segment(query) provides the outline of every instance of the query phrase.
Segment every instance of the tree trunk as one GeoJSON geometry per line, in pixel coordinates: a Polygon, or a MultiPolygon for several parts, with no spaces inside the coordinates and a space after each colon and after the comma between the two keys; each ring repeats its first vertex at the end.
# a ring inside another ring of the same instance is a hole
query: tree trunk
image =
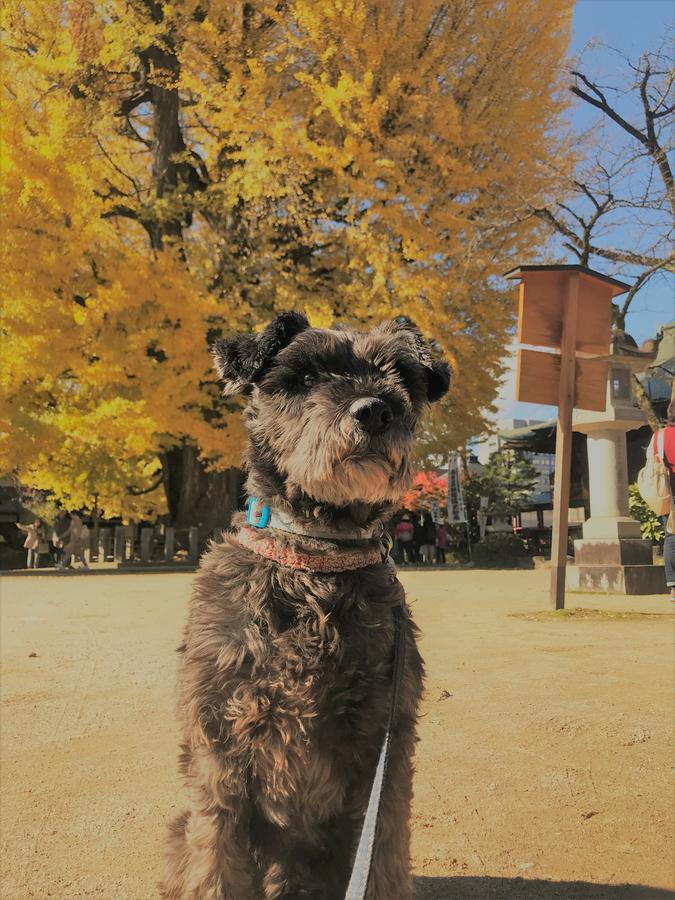
{"type": "MultiPolygon", "coordinates": [[[[231,468],[223,472],[207,471],[199,457],[199,448],[185,439],[181,444],[164,453],[162,458],[163,478],[171,524],[175,527],[201,526],[210,531],[218,527],[228,527],[232,513],[238,508],[243,477],[240,470],[231,468]]],[[[163,75],[162,79],[150,79],[150,99],[153,109],[152,162],[152,177],[157,199],[170,195],[178,186],[181,163],[176,161],[176,155],[186,150],[180,123],[180,99],[176,85],[180,71],[180,64],[169,35],[166,48],[151,47],[143,54],[149,72],[151,66],[163,75]]],[[[162,252],[164,238],[181,241],[184,222],[179,218],[154,220],[149,227],[151,243],[156,251],[162,252]]],[[[161,8],[157,7],[155,11],[157,22],[162,20],[161,8]]],[[[189,179],[191,189],[195,189],[195,179],[189,179]]]]}
{"type": "Polygon", "coordinates": [[[199,456],[197,446],[185,443],[165,452],[162,457],[163,477],[171,525],[180,528],[200,526],[209,531],[229,526],[232,514],[239,508],[243,484],[243,474],[240,469],[232,467],[222,471],[206,470],[199,456]]]}

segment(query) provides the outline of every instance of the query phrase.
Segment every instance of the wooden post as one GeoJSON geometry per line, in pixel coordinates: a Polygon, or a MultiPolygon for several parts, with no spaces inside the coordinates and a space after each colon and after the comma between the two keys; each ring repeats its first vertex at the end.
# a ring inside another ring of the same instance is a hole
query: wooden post
{"type": "Polygon", "coordinates": [[[149,563],[151,558],[152,541],[154,532],[153,528],[145,527],[147,528],[141,528],[140,533],[140,554],[141,562],[145,563],[149,563]]]}
{"type": "Polygon", "coordinates": [[[107,527],[104,527],[99,530],[100,538],[99,536],[100,546],[99,561],[104,562],[114,557],[112,549],[112,533],[111,529],[107,527]]]}
{"type": "Polygon", "coordinates": [[[135,526],[132,522],[124,528],[124,551],[123,560],[133,561],[135,557],[135,526]]]}
{"type": "Polygon", "coordinates": [[[116,526],[114,533],[114,559],[118,561],[123,561],[125,557],[125,526],[116,526]]]}
{"type": "Polygon", "coordinates": [[[89,555],[90,561],[93,559],[100,561],[100,549],[99,526],[98,494],[94,494],[94,506],[92,516],[93,521],[89,555]]]}
{"type": "Polygon", "coordinates": [[[572,418],[574,402],[579,281],[579,275],[575,272],[570,278],[563,319],[561,345],[561,360],[557,419],[551,562],[550,606],[554,609],[564,609],[568,535],[568,518],[571,468],[572,430],[572,418]]]}
{"type": "Polygon", "coordinates": [[[173,562],[175,546],[175,528],[168,526],[165,529],[165,536],[164,553],[165,561],[169,563],[173,562]]]}
{"type": "Polygon", "coordinates": [[[196,564],[199,559],[199,528],[195,526],[189,527],[189,562],[196,564]]]}

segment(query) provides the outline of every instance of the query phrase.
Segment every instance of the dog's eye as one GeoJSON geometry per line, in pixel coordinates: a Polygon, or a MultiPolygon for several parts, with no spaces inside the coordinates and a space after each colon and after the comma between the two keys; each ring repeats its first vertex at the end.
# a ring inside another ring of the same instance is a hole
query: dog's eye
{"type": "Polygon", "coordinates": [[[311,373],[306,373],[303,379],[304,387],[310,388],[314,386],[317,382],[318,378],[315,374],[311,373]]]}

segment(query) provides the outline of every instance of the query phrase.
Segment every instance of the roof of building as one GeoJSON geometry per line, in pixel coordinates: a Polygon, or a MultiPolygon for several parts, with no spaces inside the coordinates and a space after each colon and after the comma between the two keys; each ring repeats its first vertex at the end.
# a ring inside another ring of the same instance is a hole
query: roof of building
{"type": "Polygon", "coordinates": [[[661,378],[664,377],[671,381],[675,375],[675,322],[662,326],[659,338],[656,357],[652,363],[648,366],[654,376],[661,378]]]}
{"type": "Polygon", "coordinates": [[[513,429],[509,429],[499,432],[500,437],[508,449],[520,449],[543,453],[552,452],[556,426],[556,420],[552,419],[536,424],[513,429]]]}

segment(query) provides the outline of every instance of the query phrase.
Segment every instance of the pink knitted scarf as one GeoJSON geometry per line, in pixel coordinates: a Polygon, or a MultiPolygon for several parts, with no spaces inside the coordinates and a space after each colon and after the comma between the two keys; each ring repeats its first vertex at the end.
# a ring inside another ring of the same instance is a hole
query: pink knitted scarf
{"type": "Polygon", "coordinates": [[[237,533],[237,539],[241,545],[266,558],[274,561],[286,567],[308,572],[331,573],[354,570],[383,562],[382,552],[373,546],[347,550],[332,548],[313,553],[301,551],[286,545],[268,534],[262,535],[255,532],[254,528],[242,526],[237,533]]]}

